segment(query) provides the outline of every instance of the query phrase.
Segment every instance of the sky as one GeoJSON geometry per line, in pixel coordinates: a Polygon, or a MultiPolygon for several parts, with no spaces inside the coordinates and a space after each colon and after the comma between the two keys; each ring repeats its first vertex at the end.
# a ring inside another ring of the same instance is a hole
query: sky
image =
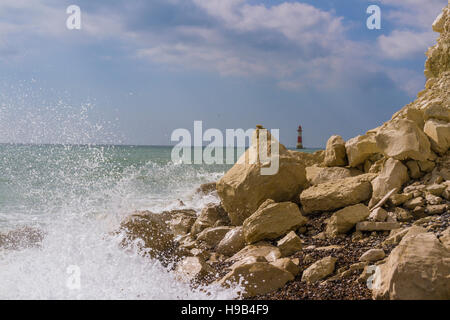
{"type": "Polygon", "coordinates": [[[338,134],[347,139],[364,133],[390,119],[393,113],[414,99],[425,83],[423,72],[427,48],[435,43],[438,35],[431,30],[431,25],[448,0],[306,0],[302,1],[254,0],[0,0],[0,142],[47,143],[104,143],[158,145],[169,145],[172,132],[180,127],[193,131],[194,120],[202,120],[204,129],[249,129],[260,123],[267,128],[280,129],[280,141],[288,146],[295,146],[298,125],[302,125],[305,147],[324,147],[330,135],[338,134]],[[81,10],[81,30],[69,30],[66,26],[68,5],[78,5],[81,10]],[[369,30],[366,25],[369,5],[378,5],[381,10],[381,30],[369,30]]]}

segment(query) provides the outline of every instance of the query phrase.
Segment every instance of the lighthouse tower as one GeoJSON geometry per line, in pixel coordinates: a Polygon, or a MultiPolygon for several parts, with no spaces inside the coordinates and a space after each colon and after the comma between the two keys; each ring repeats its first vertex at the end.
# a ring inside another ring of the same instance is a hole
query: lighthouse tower
{"type": "Polygon", "coordinates": [[[302,132],[302,128],[300,125],[297,131],[298,131],[298,138],[297,145],[297,149],[303,149],[302,132]]]}

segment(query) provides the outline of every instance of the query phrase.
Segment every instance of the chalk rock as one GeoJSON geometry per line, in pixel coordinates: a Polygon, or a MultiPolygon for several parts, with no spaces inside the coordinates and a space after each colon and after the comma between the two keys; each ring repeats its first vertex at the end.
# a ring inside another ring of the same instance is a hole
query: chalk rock
{"type": "Polygon", "coordinates": [[[372,186],[370,182],[376,175],[374,174],[364,174],[359,176],[342,179],[313,186],[303,191],[300,195],[300,201],[303,207],[303,213],[308,214],[315,212],[331,211],[345,207],[363,202],[371,198],[372,194],[372,186]]]}
{"type": "Polygon", "coordinates": [[[204,242],[209,248],[213,248],[219,244],[219,243],[225,236],[229,231],[233,229],[232,227],[221,226],[219,227],[209,228],[205,229],[200,233],[198,235],[197,240],[204,242]]]}
{"type": "Polygon", "coordinates": [[[368,207],[362,204],[358,204],[356,205],[347,207],[336,212],[332,215],[327,225],[326,232],[327,236],[331,237],[335,236],[339,234],[345,233],[352,229],[358,222],[363,221],[368,218],[370,213],[368,207]]]}
{"type": "Polygon", "coordinates": [[[444,184],[433,184],[431,185],[426,187],[426,190],[431,194],[438,197],[442,196],[443,193],[446,188],[446,185],[444,184]]]}
{"type": "Polygon", "coordinates": [[[363,164],[372,154],[381,153],[375,138],[375,136],[372,132],[371,134],[367,134],[362,136],[358,136],[347,141],[345,145],[348,161],[350,167],[356,167],[361,164],[363,164]]]}
{"type": "Polygon", "coordinates": [[[277,246],[280,250],[281,254],[285,257],[293,254],[296,252],[300,251],[302,248],[302,241],[294,231],[289,232],[285,237],[278,241],[277,246]]]}
{"type": "Polygon", "coordinates": [[[334,272],[335,266],[337,259],[330,256],[317,261],[314,263],[303,272],[301,281],[311,283],[313,283],[326,277],[334,272]]]}
{"type": "Polygon", "coordinates": [[[347,159],[345,146],[345,142],[341,136],[335,135],[331,136],[327,142],[325,153],[324,165],[328,167],[336,167],[343,166],[347,165],[347,159]]]}
{"type": "Polygon", "coordinates": [[[207,265],[203,258],[199,257],[186,257],[180,262],[178,264],[176,268],[176,272],[181,279],[187,281],[198,280],[213,272],[212,268],[207,265]]]}
{"type": "Polygon", "coordinates": [[[373,221],[379,222],[383,222],[387,220],[388,215],[387,211],[380,207],[371,212],[369,216],[369,219],[373,221]]]}
{"type": "Polygon", "coordinates": [[[425,202],[424,198],[422,197],[417,197],[410,200],[409,200],[403,204],[404,207],[411,210],[417,207],[419,207],[424,206],[425,202]]]}
{"type": "Polygon", "coordinates": [[[412,193],[404,193],[402,194],[395,194],[390,197],[390,199],[392,203],[394,206],[398,206],[404,204],[404,203],[412,198],[412,193]]]}
{"type": "Polygon", "coordinates": [[[257,211],[244,221],[243,226],[244,235],[247,243],[251,244],[263,240],[272,240],[277,238],[292,230],[294,230],[303,225],[306,224],[307,220],[301,213],[297,205],[291,202],[275,203],[273,200],[269,199],[262,204],[257,211]]]}
{"type": "Polygon", "coordinates": [[[443,204],[439,205],[428,205],[426,208],[427,213],[430,215],[442,214],[443,213],[448,211],[448,205],[446,204],[443,204]]]}
{"type": "Polygon", "coordinates": [[[380,222],[364,221],[356,224],[356,230],[363,231],[389,231],[395,229],[400,228],[400,224],[395,222],[380,222]]]}
{"type": "Polygon", "coordinates": [[[450,300],[450,251],[431,233],[423,233],[412,236],[405,236],[398,246],[393,250],[384,264],[379,265],[379,270],[375,274],[373,286],[373,298],[378,299],[405,300],[450,300]]]}
{"type": "Polygon", "coordinates": [[[423,132],[417,125],[415,122],[405,119],[395,119],[386,123],[380,128],[376,137],[377,145],[386,156],[398,160],[403,160],[410,159],[424,161],[430,156],[430,143],[427,136],[423,132]]]}
{"type": "Polygon", "coordinates": [[[261,204],[268,199],[272,199],[277,202],[289,201],[293,199],[303,190],[307,183],[305,169],[305,165],[301,162],[269,133],[267,129],[256,129],[253,134],[251,146],[241,157],[237,162],[217,183],[217,192],[222,201],[223,206],[227,212],[233,225],[242,225],[243,221],[256,211],[261,204]],[[276,170],[276,161],[262,161],[260,154],[267,155],[267,158],[274,153],[274,159],[277,146],[279,150],[279,167],[276,173],[270,171],[270,165],[276,170]],[[264,143],[264,136],[267,136],[267,143],[264,143]]]}
{"type": "Polygon", "coordinates": [[[384,250],[380,249],[371,249],[367,251],[358,259],[363,262],[374,262],[382,259],[385,257],[385,253],[384,250]]]}
{"type": "Polygon", "coordinates": [[[306,174],[308,182],[312,185],[317,185],[323,183],[337,180],[350,177],[357,176],[363,174],[363,172],[353,168],[350,169],[341,167],[320,167],[315,166],[311,167],[306,167],[306,174]]]}
{"type": "Polygon", "coordinates": [[[191,229],[197,218],[197,216],[194,210],[185,210],[177,212],[173,215],[173,218],[168,222],[171,229],[175,236],[176,235],[184,235],[190,232],[191,229]]]}
{"type": "Polygon", "coordinates": [[[387,193],[393,189],[400,189],[402,185],[409,181],[408,171],[406,167],[400,161],[390,158],[385,162],[383,169],[379,175],[379,176],[372,180],[372,198],[369,204],[370,208],[371,207],[378,203],[387,193]]]}
{"type": "Polygon", "coordinates": [[[431,194],[427,194],[425,198],[427,203],[430,205],[437,205],[441,204],[443,200],[442,198],[431,194]]]}
{"type": "Polygon", "coordinates": [[[289,281],[294,279],[292,273],[268,263],[260,262],[244,264],[235,268],[221,279],[219,283],[226,287],[240,283],[244,289],[243,296],[247,298],[268,293],[269,293],[282,287],[289,281]]]}
{"type": "Polygon", "coordinates": [[[169,262],[172,258],[178,254],[177,247],[173,234],[167,222],[169,218],[167,215],[153,213],[148,211],[138,212],[126,218],[121,224],[120,231],[124,232],[125,236],[121,244],[125,247],[136,244],[142,253],[153,258],[159,259],[163,262],[169,262]]]}
{"type": "Polygon", "coordinates": [[[216,248],[217,252],[227,256],[231,256],[239,251],[245,247],[245,239],[243,231],[241,225],[240,227],[236,227],[229,231],[219,243],[216,248]]]}
{"type": "Polygon", "coordinates": [[[204,207],[201,212],[199,216],[193,225],[191,229],[191,234],[196,235],[205,229],[216,225],[217,221],[222,220],[225,224],[228,220],[228,216],[222,206],[212,203],[204,207]]]}
{"type": "Polygon", "coordinates": [[[432,150],[440,154],[445,154],[449,148],[450,144],[450,123],[446,121],[439,120],[433,119],[429,119],[425,124],[424,131],[426,135],[430,138],[432,150]]]}
{"type": "Polygon", "coordinates": [[[259,257],[257,256],[264,257],[267,261],[272,262],[282,257],[282,255],[279,249],[267,242],[259,242],[254,244],[245,247],[234,255],[226,260],[228,262],[234,262],[245,258],[250,256],[259,257]]]}

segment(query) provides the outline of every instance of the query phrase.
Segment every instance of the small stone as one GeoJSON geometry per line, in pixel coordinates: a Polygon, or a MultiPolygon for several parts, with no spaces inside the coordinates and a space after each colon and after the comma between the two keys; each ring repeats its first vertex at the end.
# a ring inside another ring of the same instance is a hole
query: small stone
{"type": "Polygon", "coordinates": [[[214,228],[208,228],[202,231],[198,236],[197,240],[204,242],[208,247],[213,248],[219,244],[220,242],[224,237],[232,228],[233,227],[216,227],[214,228]]]}
{"type": "Polygon", "coordinates": [[[395,210],[395,214],[398,221],[403,222],[408,222],[412,220],[413,218],[412,214],[407,210],[399,207],[396,207],[395,210]]]}
{"type": "Polygon", "coordinates": [[[193,225],[191,229],[191,234],[196,235],[205,229],[210,227],[214,227],[218,220],[228,221],[228,217],[227,214],[221,205],[216,204],[212,203],[204,207],[201,212],[199,216],[193,225]]]}
{"type": "Polygon", "coordinates": [[[438,205],[442,203],[443,199],[441,197],[430,194],[429,193],[426,197],[426,200],[429,205],[438,205]]]}
{"type": "Polygon", "coordinates": [[[381,249],[373,249],[369,250],[362,255],[359,260],[363,262],[374,262],[383,259],[385,256],[385,252],[381,249]]]}
{"type": "Polygon", "coordinates": [[[345,233],[349,231],[359,222],[364,220],[368,218],[370,213],[368,207],[362,204],[358,204],[351,206],[347,207],[338,211],[333,214],[329,221],[325,232],[328,237],[333,237],[339,234],[345,233]]]}
{"type": "Polygon", "coordinates": [[[268,263],[258,262],[257,263],[245,264],[233,269],[232,271],[222,278],[219,282],[222,286],[228,287],[240,283],[244,290],[242,293],[244,297],[248,298],[253,296],[266,294],[282,287],[289,281],[294,279],[292,273],[268,263]]]}
{"type": "Polygon", "coordinates": [[[352,242],[356,242],[361,240],[362,238],[363,240],[363,235],[361,231],[355,231],[352,235],[351,240],[352,238],[352,242]]]}
{"type": "Polygon", "coordinates": [[[242,226],[231,229],[219,243],[216,248],[216,252],[229,256],[231,256],[239,251],[245,247],[245,240],[242,228],[242,226]]]}
{"type": "Polygon", "coordinates": [[[244,248],[227,260],[234,262],[242,259],[249,256],[261,256],[265,257],[267,261],[272,262],[276,260],[281,257],[281,253],[279,249],[269,243],[265,242],[260,242],[250,245],[249,245],[244,248]]]}
{"type": "Polygon", "coordinates": [[[423,192],[419,190],[414,190],[412,193],[413,198],[418,198],[422,196],[423,194],[423,192]]]}
{"type": "Polygon", "coordinates": [[[388,214],[387,211],[380,207],[372,211],[369,216],[369,219],[373,221],[384,222],[387,218],[388,214]]]}
{"type": "Polygon", "coordinates": [[[205,262],[202,258],[198,257],[187,257],[180,262],[177,266],[176,271],[177,273],[183,280],[190,281],[202,278],[208,274],[212,272],[212,270],[205,262]]]}
{"type": "Polygon", "coordinates": [[[300,251],[302,248],[302,241],[297,235],[294,231],[289,232],[285,237],[278,241],[277,245],[280,250],[281,254],[285,257],[293,254],[296,252],[300,251]]]}
{"type": "Polygon", "coordinates": [[[303,261],[306,265],[307,263],[307,265],[312,263],[313,261],[314,263],[314,258],[312,254],[308,254],[304,257],[303,261]]]}
{"type": "Polygon", "coordinates": [[[431,215],[441,214],[447,211],[448,210],[448,206],[447,204],[444,204],[440,205],[428,205],[426,208],[427,213],[431,215]]]}
{"type": "Polygon", "coordinates": [[[356,226],[356,230],[365,231],[387,231],[395,229],[400,227],[400,223],[382,222],[377,222],[365,221],[363,222],[359,222],[356,226]]]}
{"type": "Polygon", "coordinates": [[[333,257],[329,256],[318,261],[313,264],[304,271],[301,280],[302,282],[313,283],[326,277],[334,272],[335,266],[337,259],[333,257]]]}
{"type": "Polygon", "coordinates": [[[194,224],[196,220],[196,216],[195,211],[191,211],[186,210],[185,212],[181,212],[174,215],[174,218],[169,221],[168,223],[174,235],[184,235],[188,233],[191,229],[192,225],[194,224]]]}
{"type": "Polygon", "coordinates": [[[421,197],[417,197],[415,198],[414,198],[405,202],[403,206],[406,208],[411,210],[419,206],[423,206],[425,204],[425,200],[421,197]]]}
{"type": "Polygon", "coordinates": [[[344,247],[337,245],[328,245],[330,246],[319,247],[315,248],[315,250],[320,251],[327,251],[336,250],[340,250],[344,247]]]}
{"type": "Polygon", "coordinates": [[[391,203],[395,206],[399,206],[403,204],[407,201],[411,199],[412,199],[412,193],[405,193],[401,194],[397,194],[393,195],[390,197],[391,203]]]}
{"type": "Polygon", "coordinates": [[[435,184],[428,186],[426,189],[429,193],[435,196],[440,197],[446,188],[447,187],[443,184],[435,184]]]}
{"type": "Polygon", "coordinates": [[[415,219],[421,218],[426,216],[425,212],[425,208],[420,206],[416,206],[412,211],[412,214],[415,219]]]}
{"type": "Polygon", "coordinates": [[[397,222],[397,218],[396,214],[392,212],[388,212],[388,216],[387,217],[386,222],[397,222]]]}

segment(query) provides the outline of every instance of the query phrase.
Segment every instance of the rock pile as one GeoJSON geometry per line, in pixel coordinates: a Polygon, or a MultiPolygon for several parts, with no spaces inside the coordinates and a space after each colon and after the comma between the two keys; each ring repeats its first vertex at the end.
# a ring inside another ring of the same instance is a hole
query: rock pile
{"type": "Polygon", "coordinates": [[[190,281],[214,281],[225,286],[240,284],[243,288],[243,298],[358,299],[372,297],[378,299],[450,299],[450,225],[450,151],[450,4],[433,24],[433,30],[440,33],[438,44],[428,50],[425,74],[427,78],[426,89],[419,93],[417,100],[403,108],[384,124],[346,142],[339,136],[332,136],[327,143],[326,150],[310,155],[288,150],[271,136],[266,129],[259,127],[255,130],[250,147],[234,166],[215,184],[204,185],[199,191],[206,193],[217,190],[221,205],[209,205],[198,214],[188,210],[166,213],[158,217],[148,213],[133,216],[122,224],[130,240],[140,238],[147,253],[160,257],[175,256],[176,272],[190,281]],[[261,148],[269,154],[278,143],[280,159],[278,173],[274,175],[261,175],[261,169],[269,166],[259,158],[261,148]],[[269,138],[266,145],[260,144],[263,133],[269,138]],[[376,270],[371,283],[371,271],[376,270]]]}

